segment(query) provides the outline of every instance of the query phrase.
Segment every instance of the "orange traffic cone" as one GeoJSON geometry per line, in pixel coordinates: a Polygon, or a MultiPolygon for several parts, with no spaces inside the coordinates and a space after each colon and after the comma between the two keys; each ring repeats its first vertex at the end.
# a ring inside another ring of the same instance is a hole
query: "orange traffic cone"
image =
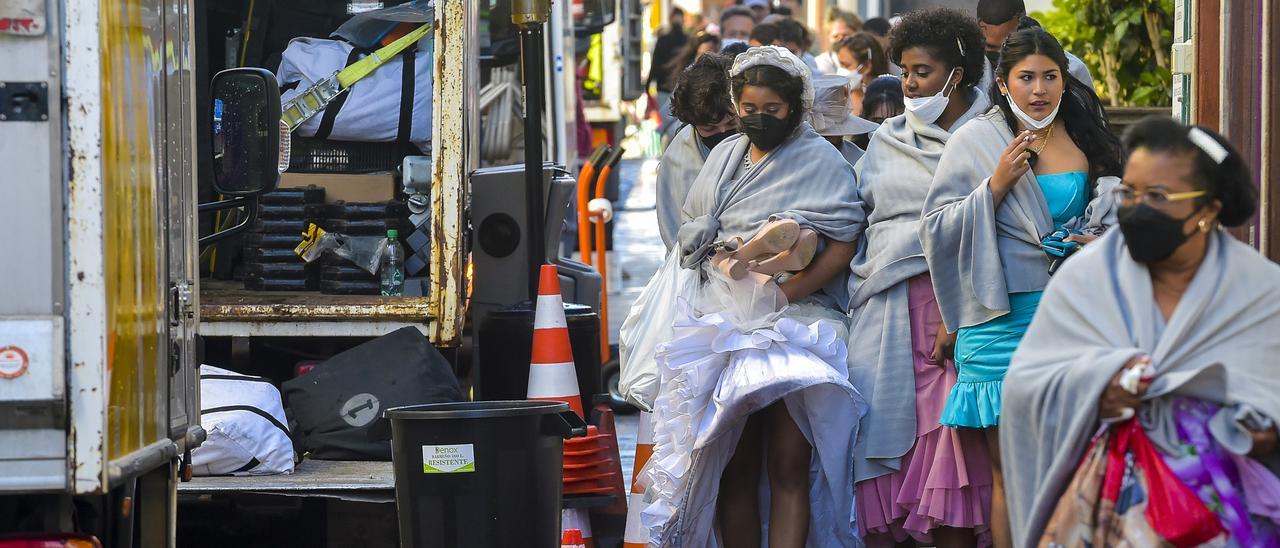
{"type": "Polygon", "coordinates": [[[591,525],[589,515],[589,510],[585,509],[565,509],[562,513],[562,525],[564,533],[577,532],[579,544],[585,548],[594,548],[591,525]]]}
{"type": "Polygon", "coordinates": [[[645,548],[649,546],[649,531],[643,526],[640,516],[643,505],[644,489],[637,480],[639,473],[647,464],[653,453],[653,434],[652,413],[643,412],[640,414],[630,496],[628,500],[628,508],[624,536],[623,548],[645,548]]]}
{"type": "Polygon", "coordinates": [[[564,401],[580,416],[585,418],[577,382],[577,377],[559,284],[557,268],[553,265],[543,265],[541,269],[532,343],[531,362],[527,395],[528,400],[564,401]]]}
{"type": "Polygon", "coordinates": [[[561,548],[586,548],[584,544],[582,532],[577,529],[567,529],[562,532],[561,548]]]}

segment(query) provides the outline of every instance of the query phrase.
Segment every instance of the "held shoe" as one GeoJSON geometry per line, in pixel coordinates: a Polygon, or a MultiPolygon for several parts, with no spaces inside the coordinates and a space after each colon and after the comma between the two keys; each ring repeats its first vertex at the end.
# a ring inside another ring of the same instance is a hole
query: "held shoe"
{"type": "Polygon", "coordinates": [[[765,223],[750,240],[734,248],[734,255],[740,259],[749,260],[764,256],[772,256],[791,248],[797,241],[801,232],[801,227],[796,221],[789,219],[776,219],[765,223]]]}
{"type": "Polygon", "coordinates": [[[816,254],[818,242],[817,232],[809,229],[803,229],[794,245],[762,261],[753,261],[747,266],[750,271],[771,276],[785,272],[797,272],[808,266],[816,254]]]}

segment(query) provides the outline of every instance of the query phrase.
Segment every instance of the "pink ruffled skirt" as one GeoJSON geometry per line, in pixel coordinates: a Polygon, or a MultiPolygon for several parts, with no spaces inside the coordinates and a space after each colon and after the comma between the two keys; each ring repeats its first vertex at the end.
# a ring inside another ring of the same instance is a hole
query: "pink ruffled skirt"
{"type": "Polygon", "coordinates": [[[955,429],[939,426],[939,418],[949,393],[956,382],[957,372],[951,359],[940,365],[930,359],[941,319],[928,273],[909,279],[909,302],[917,401],[917,441],[902,460],[902,469],[897,472],[861,482],[856,485],[857,522],[868,546],[887,545],[912,539],[922,543],[933,543],[932,532],[937,527],[975,529],[981,546],[990,545],[989,524],[992,487],[991,463],[982,430],[955,429]]]}

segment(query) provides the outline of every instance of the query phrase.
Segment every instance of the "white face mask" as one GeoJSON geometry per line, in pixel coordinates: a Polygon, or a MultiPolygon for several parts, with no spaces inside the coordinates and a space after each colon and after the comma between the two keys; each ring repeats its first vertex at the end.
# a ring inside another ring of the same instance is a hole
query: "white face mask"
{"type": "Polygon", "coordinates": [[[1062,101],[1061,97],[1058,103],[1050,113],[1043,120],[1036,120],[1019,108],[1015,100],[1009,95],[1007,87],[1001,85],[1001,91],[1005,98],[1012,112],[1028,129],[1037,131],[1048,127],[1053,123],[1059,111],[1062,101]]]}
{"type": "Polygon", "coordinates": [[[904,104],[907,115],[912,117],[924,125],[933,125],[941,115],[949,103],[949,92],[947,87],[955,73],[956,67],[949,73],[946,83],[938,93],[932,96],[916,98],[904,98],[904,104]]]}
{"type": "Polygon", "coordinates": [[[864,65],[860,65],[851,71],[846,69],[842,69],[847,73],[844,75],[849,77],[851,87],[855,89],[861,89],[863,85],[864,76],[861,71],[864,65]]]}

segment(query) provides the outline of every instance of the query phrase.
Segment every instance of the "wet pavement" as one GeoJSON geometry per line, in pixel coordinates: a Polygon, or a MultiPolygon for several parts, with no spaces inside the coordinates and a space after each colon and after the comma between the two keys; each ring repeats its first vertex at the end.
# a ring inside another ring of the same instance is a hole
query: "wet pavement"
{"type": "MultiPolygon", "coordinates": [[[[660,238],[656,222],[655,197],[656,158],[623,159],[619,165],[620,189],[620,200],[615,204],[614,231],[615,254],[609,268],[621,268],[621,290],[611,291],[608,307],[611,339],[616,342],[618,331],[632,305],[665,258],[665,248],[660,238]]],[[[622,455],[624,476],[629,487],[631,481],[639,413],[617,416],[619,442],[622,455]]]]}

